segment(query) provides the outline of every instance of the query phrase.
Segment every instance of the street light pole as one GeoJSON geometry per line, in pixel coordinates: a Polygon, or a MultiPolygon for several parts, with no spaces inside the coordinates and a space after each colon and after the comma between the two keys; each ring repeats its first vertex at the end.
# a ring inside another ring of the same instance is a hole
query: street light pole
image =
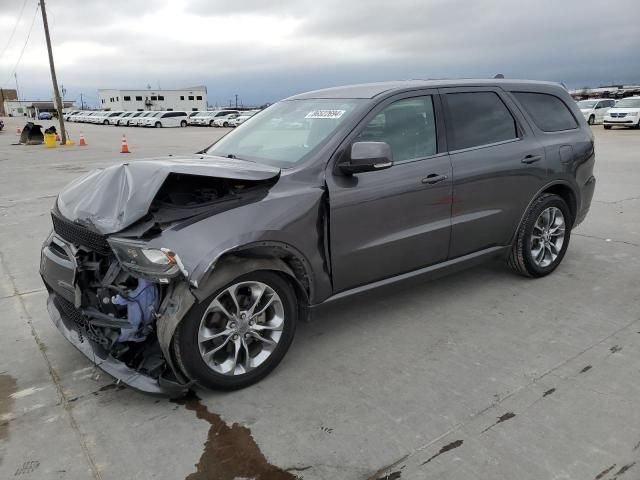
{"type": "Polygon", "coordinates": [[[45,35],[47,46],[50,68],[57,111],[60,125],[61,143],[63,146],[66,142],[66,133],[64,125],[63,111],[63,107],[58,87],[54,63],[51,43],[46,12],[45,5],[45,0],[40,0],[40,4],[43,20],[45,35]]]}

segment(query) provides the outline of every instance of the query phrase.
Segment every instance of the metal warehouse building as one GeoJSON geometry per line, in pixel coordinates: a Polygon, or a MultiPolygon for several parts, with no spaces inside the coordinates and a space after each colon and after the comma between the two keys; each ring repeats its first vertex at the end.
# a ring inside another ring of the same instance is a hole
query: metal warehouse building
{"type": "Polygon", "coordinates": [[[197,86],[188,88],[172,90],[153,90],[149,89],[137,90],[109,89],[98,89],[99,104],[99,108],[106,110],[120,111],[167,110],[202,111],[207,110],[207,92],[205,86],[197,86]]]}

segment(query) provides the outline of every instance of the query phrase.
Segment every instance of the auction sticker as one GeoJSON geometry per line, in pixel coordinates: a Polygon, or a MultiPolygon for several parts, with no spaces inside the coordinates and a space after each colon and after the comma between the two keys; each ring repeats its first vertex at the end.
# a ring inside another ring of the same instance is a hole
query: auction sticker
{"type": "Polygon", "coordinates": [[[311,119],[336,119],[341,117],[345,112],[345,110],[315,110],[308,113],[304,118],[311,119]]]}

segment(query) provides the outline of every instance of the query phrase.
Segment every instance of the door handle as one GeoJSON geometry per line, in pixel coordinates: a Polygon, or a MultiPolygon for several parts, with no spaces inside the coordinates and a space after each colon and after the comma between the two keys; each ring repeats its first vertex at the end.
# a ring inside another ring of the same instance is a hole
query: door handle
{"type": "Polygon", "coordinates": [[[430,174],[426,177],[423,178],[421,182],[424,184],[428,184],[430,185],[438,183],[447,179],[447,175],[430,174]]]}
{"type": "Polygon", "coordinates": [[[525,164],[531,164],[539,161],[543,158],[541,156],[537,155],[527,155],[520,161],[525,164]]]}

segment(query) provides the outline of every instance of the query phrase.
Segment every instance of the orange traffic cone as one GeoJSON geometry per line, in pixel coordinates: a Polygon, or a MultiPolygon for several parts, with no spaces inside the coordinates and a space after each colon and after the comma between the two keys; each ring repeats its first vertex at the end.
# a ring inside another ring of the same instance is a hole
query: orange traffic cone
{"type": "Polygon", "coordinates": [[[130,153],[125,135],[123,133],[121,144],[121,152],[119,153],[130,153]]]}
{"type": "Polygon", "coordinates": [[[87,146],[87,144],[83,135],[84,134],[80,134],[79,141],[79,146],[87,146]]]}

